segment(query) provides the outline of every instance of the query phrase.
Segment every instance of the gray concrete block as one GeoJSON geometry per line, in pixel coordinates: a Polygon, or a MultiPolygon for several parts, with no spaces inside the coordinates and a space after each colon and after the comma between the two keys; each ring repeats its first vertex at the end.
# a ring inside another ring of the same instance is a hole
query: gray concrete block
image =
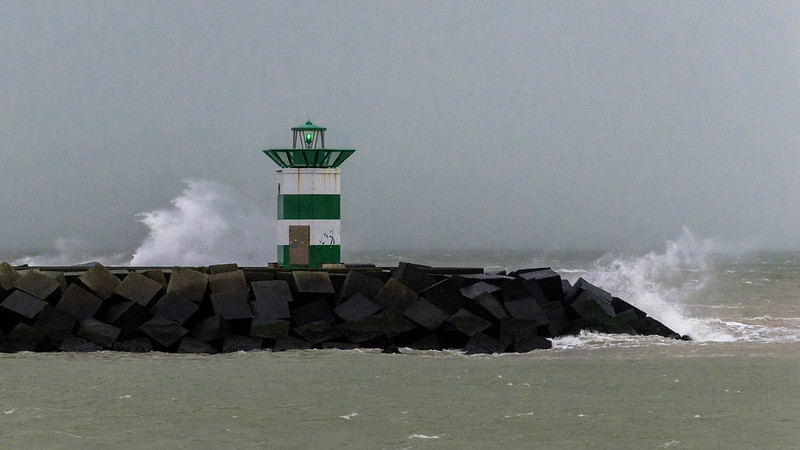
{"type": "Polygon", "coordinates": [[[48,305],[39,313],[34,323],[34,327],[45,332],[50,341],[57,347],[63,340],[77,330],[78,324],[78,320],[68,313],[48,305]]]}
{"type": "Polygon", "coordinates": [[[151,308],[149,312],[151,315],[160,316],[166,319],[182,324],[186,322],[196,313],[199,308],[197,304],[185,298],[176,292],[169,292],[160,298],[151,308]]]}
{"type": "Polygon", "coordinates": [[[205,342],[189,337],[184,337],[180,342],[177,351],[177,353],[207,354],[213,354],[217,353],[217,348],[205,342]]]}
{"type": "Polygon", "coordinates": [[[339,292],[338,303],[351,298],[358,293],[370,300],[374,298],[385,284],[385,282],[376,277],[361,273],[357,271],[351,270],[346,276],[345,280],[339,292]]]}
{"type": "Polygon", "coordinates": [[[294,283],[299,294],[334,294],[335,292],[329,276],[327,272],[317,271],[293,271],[292,274],[294,283]]]}
{"type": "Polygon", "coordinates": [[[543,269],[535,269],[520,271],[517,276],[526,281],[527,285],[535,284],[541,289],[549,301],[559,301],[563,299],[564,293],[560,275],[548,267],[543,269]]]}
{"type": "Polygon", "coordinates": [[[229,263],[225,264],[217,264],[208,266],[208,271],[210,275],[226,273],[231,272],[238,272],[240,267],[235,263],[229,263]]]}
{"type": "Polygon", "coordinates": [[[46,301],[51,300],[55,295],[57,298],[57,292],[60,288],[60,284],[51,278],[43,274],[38,270],[30,270],[15,281],[15,288],[23,291],[35,297],[46,301]]]}
{"type": "Polygon", "coordinates": [[[497,338],[483,333],[476,333],[467,343],[464,348],[465,353],[469,355],[474,354],[489,354],[502,353],[506,351],[508,344],[497,338]]]}
{"type": "Polygon", "coordinates": [[[140,326],[140,331],[146,335],[163,348],[168,349],[179,342],[189,331],[183,327],[178,323],[160,316],[155,316],[147,322],[140,326]]]}
{"type": "Polygon", "coordinates": [[[228,321],[239,320],[244,320],[251,319],[253,315],[249,302],[249,292],[244,291],[234,292],[212,293],[210,297],[214,313],[228,321]]]}
{"type": "Polygon", "coordinates": [[[461,309],[449,318],[446,323],[451,327],[466,336],[471,337],[480,332],[485,330],[491,326],[492,323],[470,312],[465,309],[461,309]]]}
{"type": "Polygon", "coordinates": [[[229,324],[224,319],[217,315],[213,316],[207,317],[197,322],[191,333],[192,337],[193,337],[204,342],[221,342],[228,333],[229,331],[229,324]]]}
{"type": "Polygon", "coordinates": [[[345,322],[350,321],[363,319],[379,312],[381,308],[364,295],[357,292],[348,299],[338,305],[334,310],[335,315],[339,317],[345,322]]]}
{"type": "Polygon", "coordinates": [[[101,345],[106,348],[111,348],[121,333],[121,329],[92,318],[88,318],[82,322],[77,333],[77,336],[95,343],[101,345]]]}
{"type": "Polygon", "coordinates": [[[289,285],[285,280],[264,280],[252,282],[251,287],[256,301],[267,301],[279,303],[289,303],[293,301],[293,299],[289,285]]]}
{"type": "Polygon", "coordinates": [[[308,323],[294,328],[294,333],[313,345],[319,343],[336,339],[340,337],[342,333],[330,323],[325,321],[318,321],[316,322],[308,323]]]}
{"type": "Polygon", "coordinates": [[[145,308],[149,308],[157,297],[161,292],[163,288],[162,284],[148,277],[136,272],[130,272],[115,289],[115,294],[125,299],[136,303],[145,308]]]}
{"type": "Polygon", "coordinates": [[[272,299],[263,299],[261,300],[255,300],[250,302],[250,305],[254,318],[278,320],[279,319],[290,319],[290,313],[289,304],[284,301],[276,301],[272,299]]]}
{"type": "Polygon", "coordinates": [[[392,278],[417,293],[418,293],[435,284],[436,280],[425,271],[425,266],[404,262],[400,262],[397,267],[392,273],[392,278]]]}
{"type": "Polygon", "coordinates": [[[65,276],[62,271],[41,271],[42,274],[50,278],[59,283],[60,287],[57,291],[57,295],[60,297],[65,292],[69,285],[65,276]]]}
{"type": "Polygon", "coordinates": [[[104,350],[104,346],[80,337],[69,335],[58,345],[58,350],[62,352],[96,352],[104,350]]]}
{"type": "Polygon", "coordinates": [[[208,279],[211,293],[242,292],[249,293],[250,288],[248,287],[244,273],[237,270],[238,271],[224,272],[209,275],[208,279]]]}
{"type": "Polygon", "coordinates": [[[502,319],[509,317],[508,313],[502,303],[493,295],[487,292],[484,292],[476,297],[466,305],[466,309],[483,318],[492,322],[496,322],[502,319]]]}
{"type": "Polygon", "coordinates": [[[144,276],[158,283],[162,286],[162,290],[166,290],[168,283],[163,271],[160,269],[148,269],[141,273],[144,276]]]}
{"type": "Polygon", "coordinates": [[[404,311],[414,303],[419,297],[417,293],[394,278],[390,278],[377,294],[373,300],[374,303],[380,306],[383,311],[404,311]]]}
{"type": "Polygon", "coordinates": [[[242,351],[260,351],[263,347],[263,339],[259,337],[247,336],[234,334],[230,334],[225,337],[221,350],[222,353],[228,353],[242,351]]]}
{"type": "Polygon", "coordinates": [[[336,325],[336,328],[344,334],[350,342],[361,343],[377,339],[386,336],[385,332],[384,319],[382,314],[378,314],[362,319],[352,321],[336,325]]]}
{"type": "Polygon", "coordinates": [[[31,324],[33,320],[45,307],[50,306],[47,302],[21,290],[15,290],[0,303],[0,308],[15,314],[21,319],[31,324]]]}
{"type": "Polygon", "coordinates": [[[434,334],[428,334],[408,344],[407,346],[412,349],[417,350],[442,350],[443,348],[441,340],[434,334]]]}
{"type": "Polygon", "coordinates": [[[119,340],[125,340],[137,337],[139,333],[139,327],[148,320],[147,314],[143,307],[138,303],[130,301],[125,301],[112,305],[100,314],[102,321],[121,329],[119,340]]]}
{"type": "Polygon", "coordinates": [[[71,284],[57,304],[56,308],[70,314],[81,322],[94,316],[103,304],[103,300],[86,290],[75,284],[71,284]]]}
{"type": "Polygon", "coordinates": [[[277,338],[272,349],[276,352],[295,350],[302,350],[309,349],[313,347],[310,343],[299,338],[292,336],[284,336],[277,338]]]}
{"type": "Polygon", "coordinates": [[[113,295],[115,290],[120,283],[119,279],[101,264],[97,263],[88,270],[82,275],[78,279],[81,285],[103,300],[107,300],[113,295]]]}
{"type": "Polygon", "coordinates": [[[154,350],[152,342],[145,337],[131,339],[118,341],[114,343],[113,349],[117,351],[139,353],[144,353],[153,352],[154,350]]]}
{"type": "Polygon", "coordinates": [[[424,297],[432,304],[450,314],[454,314],[458,311],[463,308],[465,304],[463,296],[460,289],[463,283],[462,279],[454,277],[448,277],[443,280],[419,292],[420,296],[424,297]]]}
{"type": "Polygon", "coordinates": [[[178,267],[174,267],[170,276],[167,288],[167,293],[175,293],[190,301],[198,304],[203,301],[207,289],[208,281],[208,275],[198,271],[190,269],[178,267]]]}
{"type": "Polygon", "coordinates": [[[3,345],[2,351],[6,352],[29,351],[45,351],[50,350],[50,343],[46,336],[45,332],[25,323],[19,323],[9,333],[3,345]]]}
{"type": "Polygon", "coordinates": [[[539,325],[545,325],[549,323],[549,319],[542,309],[542,307],[531,297],[527,297],[504,302],[504,306],[508,312],[511,318],[536,321],[539,325]]]}
{"type": "Polygon", "coordinates": [[[484,281],[479,281],[479,282],[464,286],[460,288],[460,291],[463,296],[470,299],[474,299],[483,293],[487,293],[491,294],[496,292],[500,292],[499,287],[484,281]]]}
{"type": "Polygon", "coordinates": [[[292,320],[298,327],[315,322],[322,321],[332,325],[335,324],[335,320],[326,300],[323,297],[303,306],[295,308],[291,311],[292,320]]]}
{"type": "Polygon", "coordinates": [[[7,291],[12,291],[15,287],[15,283],[21,276],[10,264],[6,262],[2,262],[0,265],[0,289],[7,291]]]}
{"type": "Polygon", "coordinates": [[[256,337],[275,339],[289,334],[290,326],[290,322],[287,320],[281,320],[262,317],[254,317],[251,324],[250,335],[256,337]]]}
{"type": "Polygon", "coordinates": [[[417,301],[403,312],[406,317],[415,323],[429,331],[434,331],[451,317],[451,314],[435,306],[424,297],[420,297],[417,301]]]}

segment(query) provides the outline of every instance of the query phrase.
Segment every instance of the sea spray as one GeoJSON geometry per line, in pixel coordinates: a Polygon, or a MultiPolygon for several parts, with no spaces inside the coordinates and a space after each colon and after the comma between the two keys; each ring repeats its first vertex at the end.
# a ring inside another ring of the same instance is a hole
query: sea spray
{"type": "Polygon", "coordinates": [[[244,205],[236,199],[233,189],[219,182],[204,180],[185,180],[186,187],[180,195],[171,201],[172,209],[162,209],[140,214],[140,219],[149,229],[149,234],[133,254],[130,265],[177,265],[196,266],[234,262],[240,265],[263,265],[275,259],[274,234],[274,219],[258,208],[250,205],[244,205]]]}
{"type": "Polygon", "coordinates": [[[688,228],[684,227],[681,235],[675,241],[667,241],[665,250],[661,253],[651,252],[641,256],[627,256],[608,254],[598,259],[587,273],[583,275],[586,279],[638,307],[680,334],[686,334],[697,340],[708,338],[696,320],[689,318],[682,307],[688,299],[704,288],[712,275],[711,264],[711,253],[720,246],[711,239],[700,240],[688,228]]]}

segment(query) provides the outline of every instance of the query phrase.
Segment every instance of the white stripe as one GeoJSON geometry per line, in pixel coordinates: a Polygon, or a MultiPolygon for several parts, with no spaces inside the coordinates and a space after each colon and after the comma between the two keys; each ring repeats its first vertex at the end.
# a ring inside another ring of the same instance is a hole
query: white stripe
{"type": "Polygon", "coordinates": [[[340,172],[338,168],[285,168],[278,171],[278,194],[340,194],[340,172]]]}
{"type": "Polygon", "coordinates": [[[341,220],[277,220],[277,245],[289,245],[289,225],[310,225],[310,240],[309,245],[341,245],[341,220]]]}

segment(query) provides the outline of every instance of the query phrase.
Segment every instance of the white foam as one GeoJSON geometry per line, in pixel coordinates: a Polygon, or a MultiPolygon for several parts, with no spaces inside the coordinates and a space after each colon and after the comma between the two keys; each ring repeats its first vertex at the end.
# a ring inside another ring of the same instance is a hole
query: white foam
{"type": "Polygon", "coordinates": [[[269,218],[265,212],[251,206],[246,206],[239,202],[231,188],[219,182],[203,180],[185,180],[186,187],[180,195],[171,201],[173,208],[156,210],[140,214],[140,219],[149,229],[149,235],[135,251],[130,265],[185,265],[194,266],[233,262],[243,265],[263,265],[275,259],[275,248],[266,244],[274,242],[274,219],[269,218]]]}
{"type": "Polygon", "coordinates": [[[412,435],[408,437],[411,439],[415,438],[422,439],[439,439],[440,437],[436,435],[413,434],[412,434],[412,435]]]}

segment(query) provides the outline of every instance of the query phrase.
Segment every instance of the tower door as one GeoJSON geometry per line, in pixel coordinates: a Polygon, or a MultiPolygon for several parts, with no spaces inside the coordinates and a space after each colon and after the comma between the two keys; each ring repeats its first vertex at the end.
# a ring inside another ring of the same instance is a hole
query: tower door
{"type": "Polygon", "coordinates": [[[309,259],[310,225],[289,225],[289,232],[290,247],[289,252],[289,265],[309,265],[309,259]]]}

